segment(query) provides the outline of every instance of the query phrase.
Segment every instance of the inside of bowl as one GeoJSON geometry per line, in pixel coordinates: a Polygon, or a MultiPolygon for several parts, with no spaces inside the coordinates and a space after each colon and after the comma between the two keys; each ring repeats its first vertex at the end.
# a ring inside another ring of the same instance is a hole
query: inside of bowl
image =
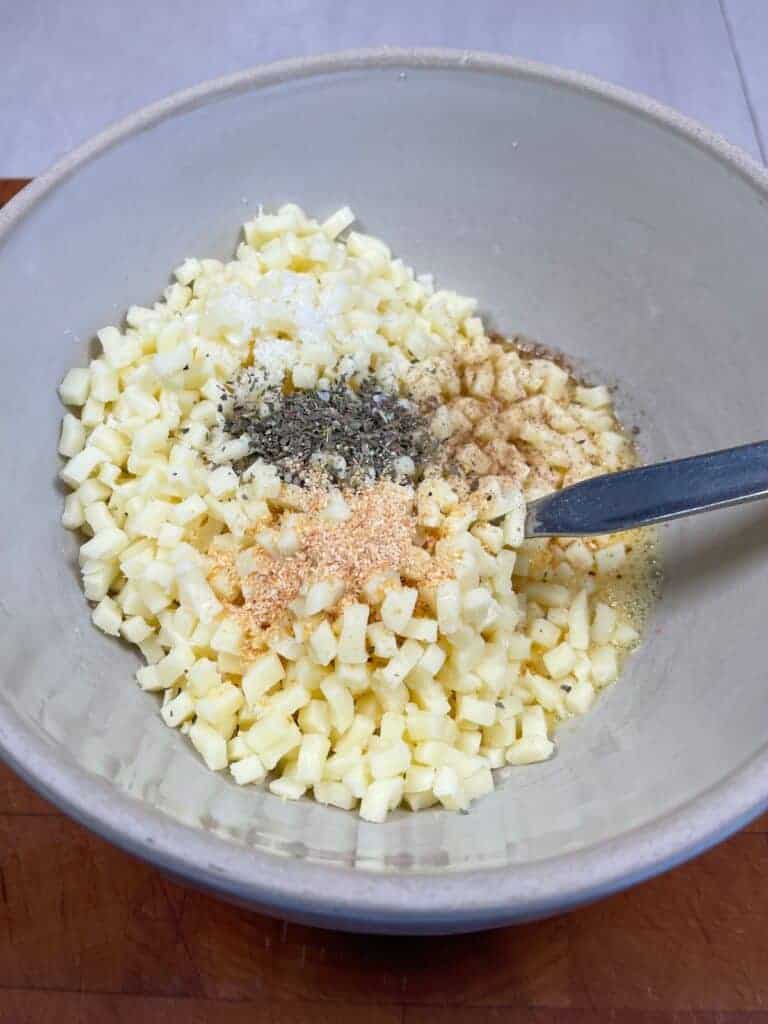
{"type": "Polygon", "coordinates": [[[620,680],[589,715],[560,729],[556,758],[546,764],[508,771],[497,791],[462,816],[439,811],[397,815],[381,827],[306,801],[291,803],[208,772],[184,737],[161,724],[156,697],[138,691],[134,653],[92,628],[76,570],[76,542],[59,526],[56,383],[71,364],[86,362],[95,329],[121,320],[129,303],[152,303],[173,268],[187,255],[227,257],[234,251],[240,223],[257,209],[295,200],[317,216],[349,203],[365,229],[384,238],[398,255],[442,284],[477,297],[493,328],[524,333],[575,357],[596,378],[618,383],[623,405],[649,457],[664,459],[764,437],[765,325],[768,319],[766,198],[735,167],[676,131],[618,103],[533,74],[475,70],[457,63],[454,68],[385,67],[331,72],[223,92],[116,141],[55,187],[0,239],[2,417],[0,460],[8,483],[0,509],[1,704],[16,713],[13,728],[54,745],[64,765],[78,765],[168,816],[251,848],[374,870],[447,870],[521,864],[593,846],[681,807],[766,748],[764,610],[768,593],[768,516],[760,505],[682,522],[664,531],[667,584],[643,645],[620,680]]]}

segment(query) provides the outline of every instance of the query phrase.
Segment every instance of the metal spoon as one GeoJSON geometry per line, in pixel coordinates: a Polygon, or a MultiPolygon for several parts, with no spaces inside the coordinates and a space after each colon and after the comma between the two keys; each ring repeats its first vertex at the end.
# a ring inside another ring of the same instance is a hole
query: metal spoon
{"type": "Polygon", "coordinates": [[[525,526],[525,537],[584,536],[604,534],[660,523],[714,509],[735,505],[768,497],[768,440],[742,446],[592,478],[534,500],[528,505],[525,526]]]}

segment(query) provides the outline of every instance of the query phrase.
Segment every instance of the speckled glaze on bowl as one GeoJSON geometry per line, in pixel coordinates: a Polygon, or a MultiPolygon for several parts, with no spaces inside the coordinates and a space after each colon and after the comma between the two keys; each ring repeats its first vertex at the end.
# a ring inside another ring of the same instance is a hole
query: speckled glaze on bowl
{"type": "Polygon", "coordinates": [[[520,331],[564,350],[618,384],[648,455],[660,458],[765,438],[768,211],[768,176],[742,153],[657,104],[584,77],[519,61],[474,54],[384,51],[346,54],[267,67],[193,89],[143,111],[89,142],[28,188],[0,214],[1,380],[0,462],[7,484],[0,508],[1,754],[33,786],[86,826],[169,872],[245,905],[306,922],[357,930],[428,933],[477,929],[552,914],[641,880],[718,841],[763,809],[768,795],[768,717],[763,611],[768,603],[768,516],[758,505],[672,525],[665,533],[667,587],[644,644],[620,682],[587,717],[560,730],[557,756],[548,764],[515,770],[465,817],[437,811],[397,815],[381,827],[309,802],[289,803],[207,771],[184,739],[161,724],[155,698],[134,686],[135,654],[91,628],[76,573],[76,541],[59,527],[56,383],[71,364],[86,361],[95,329],[121,319],[129,303],[154,301],[172,268],[189,254],[227,257],[235,247],[238,225],[258,207],[296,200],[319,216],[346,202],[407,261],[446,285],[477,296],[495,328],[520,331]]]}

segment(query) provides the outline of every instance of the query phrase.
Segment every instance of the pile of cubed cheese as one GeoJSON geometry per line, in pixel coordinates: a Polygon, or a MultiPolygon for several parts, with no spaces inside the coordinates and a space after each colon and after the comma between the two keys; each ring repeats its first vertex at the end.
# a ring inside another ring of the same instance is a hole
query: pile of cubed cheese
{"type": "MultiPolygon", "coordinates": [[[[604,581],[622,569],[626,555],[622,540],[522,542],[522,497],[491,476],[481,483],[492,497],[485,510],[463,499],[446,479],[425,482],[411,495],[421,537],[432,537],[431,552],[452,564],[452,577],[424,588],[394,576],[378,576],[340,606],[336,580],[312,581],[288,620],[276,625],[259,651],[247,646],[242,625],[229,611],[232,581],[217,573],[211,552],[241,550],[254,543],[252,523],[268,524],[277,538],[296,501],[273,467],[261,463],[240,480],[229,463],[242,455],[235,440],[211,462],[210,439],[222,426],[218,387],[248,365],[260,367],[270,382],[319,389],[340,375],[374,375],[387,387],[400,387],[415,367],[433,369],[437,382],[457,351],[488,343],[472,300],[433,288],[431,277],[417,277],[379,241],[354,232],[339,238],[354,218],[346,208],[320,224],[292,205],[249,222],[234,261],[187,259],[153,308],[130,307],[125,328],[107,327],[98,333],[103,352],[86,367],[69,370],[59,389],[66,407],[59,450],[67,460],[60,475],[71,490],[64,504],[63,525],[86,535],[79,552],[83,584],[96,626],[139,646],[146,664],[136,672],[140,687],[161,694],[163,720],[186,734],[212,771],[228,770],[238,785],[261,784],[283,799],[308,795],[377,823],[402,804],[413,811],[437,805],[459,811],[494,788],[492,769],[546,760],[553,752],[552,729],[556,720],[589,710],[597,690],[617,678],[623,652],[638,639],[632,624],[600,597],[604,581]]],[[[561,370],[550,363],[557,402],[580,428],[599,409],[591,444],[601,429],[615,437],[617,429],[605,388],[563,387],[561,370]]],[[[547,392],[546,360],[537,360],[539,373],[522,375],[525,397],[547,392]]],[[[484,385],[493,395],[493,373],[484,385]]]]}

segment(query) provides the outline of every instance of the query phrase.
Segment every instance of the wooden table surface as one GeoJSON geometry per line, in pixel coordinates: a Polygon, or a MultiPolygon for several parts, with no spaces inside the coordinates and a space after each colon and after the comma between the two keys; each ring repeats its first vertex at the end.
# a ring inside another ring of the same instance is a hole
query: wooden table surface
{"type": "MultiPolygon", "coordinates": [[[[5,768],[0,766],[0,1024],[305,1024],[342,1024],[363,1019],[364,1024],[593,1024],[768,1024],[768,814],[706,855],[661,877],[592,906],[548,921],[476,935],[439,938],[361,937],[291,925],[231,907],[172,882],[73,823],[40,798],[5,768]]],[[[0,181],[0,204],[22,187],[24,180],[0,181]]]]}

